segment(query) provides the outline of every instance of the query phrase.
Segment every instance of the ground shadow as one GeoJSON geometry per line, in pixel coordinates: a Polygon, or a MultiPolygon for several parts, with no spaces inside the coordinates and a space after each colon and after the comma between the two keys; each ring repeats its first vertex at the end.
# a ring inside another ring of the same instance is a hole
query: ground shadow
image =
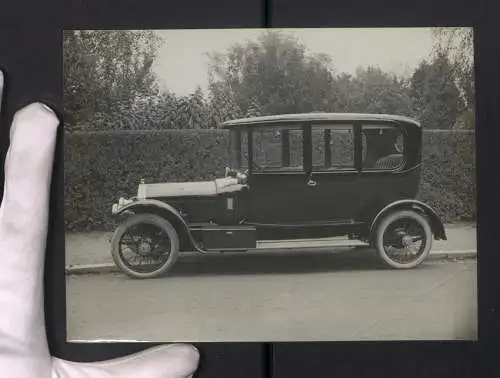
{"type": "MultiPolygon", "coordinates": [[[[396,270],[385,267],[377,256],[374,250],[368,249],[355,249],[341,250],[341,252],[323,251],[310,251],[302,252],[290,251],[231,254],[223,254],[188,256],[179,258],[176,264],[166,277],[178,276],[203,275],[241,275],[264,274],[305,274],[327,272],[356,271],[385,270],[392,271],[396,270]]],[[[432,266],[423,263],[418,269],[427,269],[432,266]]]]}

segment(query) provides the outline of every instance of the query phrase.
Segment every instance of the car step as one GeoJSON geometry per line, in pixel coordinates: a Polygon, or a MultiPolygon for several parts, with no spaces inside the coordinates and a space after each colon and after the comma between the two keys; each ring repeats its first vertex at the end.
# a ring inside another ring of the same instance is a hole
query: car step
{"type": "Polygon", "coordinates": [[[272,249],[286,249],[309,248],[334,247],[348,247],[367,246],[367,244],[363,242],[356,240],[352,240],[345,238],[319,238],[315,239],[308,239],[286,240],[281,240],[271,241],[267,240],[263,241],[257,241],[257,249],[263,249],[267,250],[272,249]]]}

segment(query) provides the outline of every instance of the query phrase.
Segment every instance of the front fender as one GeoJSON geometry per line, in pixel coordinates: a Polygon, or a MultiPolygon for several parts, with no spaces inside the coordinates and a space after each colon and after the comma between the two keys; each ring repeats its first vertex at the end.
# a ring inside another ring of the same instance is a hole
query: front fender
{"type": "Polygon", "coordinates": [[[158,200],[148,199],[142,199],[140,200],[132,200],[124,201],[120,200],[118,204],[113,204],[112,211],[113,215],[119,215],[125,212],[137,212],[134,210],[147,207],[151,207],[167,211],[178,217],[181,222],[186,223],[179,212],[173,207],[163,202],[158,200]]]}
{"type": "Polygon", "coordinates": [[[414,209],[418,210],[422,212],[429,217],[432,231],[436,240],[447,240],[445,229],[443,224],[441,220],[437,214],[435,210],[428,205],[420,201],[412,199],[406,199],[402,200],[396,201],[386,206],[377,213],[371,224],[370,229],[370,234],[374,234],[373,233],[377,224],[384,216],[390,212],[395,210],[406,209],[414,209]]]}
{"type": "Polygon", "coordinates": [[[187,223],[179,212],[172,206],[159,200],[147,199],[142,199],[140,200],[134,200],[133,202],[127,201],[124,205],[117,204],[113,205],[112,211],[114,215],[118,215],[129,212],[136,213],[143,213],[147,212],[156,213],[159,215],[164,217],[172,223],[176,230],[187,237],[192,247],[193,247],[198,251],[203,253],[205,252],[194,239],[187,223]]]}

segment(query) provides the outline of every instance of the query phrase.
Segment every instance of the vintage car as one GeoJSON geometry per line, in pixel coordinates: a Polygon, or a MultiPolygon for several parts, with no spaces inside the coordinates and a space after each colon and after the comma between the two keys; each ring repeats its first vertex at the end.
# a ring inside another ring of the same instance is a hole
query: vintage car
{"type": "Polygon", "coordinates": [[[445,229],[439,217],[430,206],[415,199],[418,191],[421,167],[422,128],[418,121],[405,117],[381,114],[307,113],[255,117],[224,122],[221,127],[227,130],[231,139],[232,166],[226,168],[225,176],[211,181],[156,183],[139,183],[136,197],[129,199],[120,198],[112,208],[113,214],[127,217],[116,230],[111,242],[112,255],[117,266],[132,278],[150,278],[162,275],[172,267],[181,252],[187,251],[203,253],[242,252],[255,250],[262,241],[276,240],[301,241],[314,239],[331,240],[337,237],[359,241],[373,248],[386,266],[394,268],[413,268],[419,266],[429,254],[433,239],[446,240],[445,229]]]}

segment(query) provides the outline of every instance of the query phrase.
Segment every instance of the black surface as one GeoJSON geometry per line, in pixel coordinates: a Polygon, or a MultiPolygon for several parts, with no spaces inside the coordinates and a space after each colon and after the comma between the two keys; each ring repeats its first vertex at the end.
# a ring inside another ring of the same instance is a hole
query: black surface
{"type": "MultiPolygon", "coordinates": [[[[274,348],[274,364],[273,377],[284,377],[288,378],[303,377],[325,378],[340,377],[419,377],[423,378],[468,377],[477,377],[476,349],[471,347],[466,343],[451,343],[446,345],[433,343],[407,343],[403,342],[385,343],[304,343],[299,346],[288,344],[276,344],[274,348]]],[[[490,375],[480,375],[486,377],[490,375]]]]}
{"type": "Polygon", "coordinates": [[[215,227],[202,227],[202,244],[204,249],[211,250],[230,250],[249,249],[256,248],[256,228],[251,226],[219,226],[215,227]]]}
{"type": "MultiPolygon", "coordinates": [[[[7,97],[0,136],[0,148],[3,157],[7,146],[8,124],[14,111],[33,100],[45,101],[61,109],[60,34],[63,26],[79,28],[223,27],[248,27],[264,25],[301,27],[363,26],[418,26],[476,24],[478,140],[478,209],[480,343],[362,343],[274,344],[199,344],[203,356],[199,377],[321,377],[500,377],[497,357],[500,346],[498,339],[500,286],[498,280],[500,244],[497,237],[500,225],[498,196],[500,192],[499,157],[500,116],[498,94],[500,61],[498,57],[500,38],[499,6],[497,1],[403,1],[374,2],[369,0],[359,1],[314,2],[274,0],[263,5],[261,1],[143,1],[65,0],[56,1],[27,0],[21,1],[3,0],[0,5],[0,67],[7,69],[7,97]]],[[[62,134],[60,133],[51,201],[51,218],[46,269],[46,310],[50,347],[56,355],[80,361],[100,360],[142,350],[149,344],[69,344],[65,342],[65,290],[64,267],[62,134]]]]}

